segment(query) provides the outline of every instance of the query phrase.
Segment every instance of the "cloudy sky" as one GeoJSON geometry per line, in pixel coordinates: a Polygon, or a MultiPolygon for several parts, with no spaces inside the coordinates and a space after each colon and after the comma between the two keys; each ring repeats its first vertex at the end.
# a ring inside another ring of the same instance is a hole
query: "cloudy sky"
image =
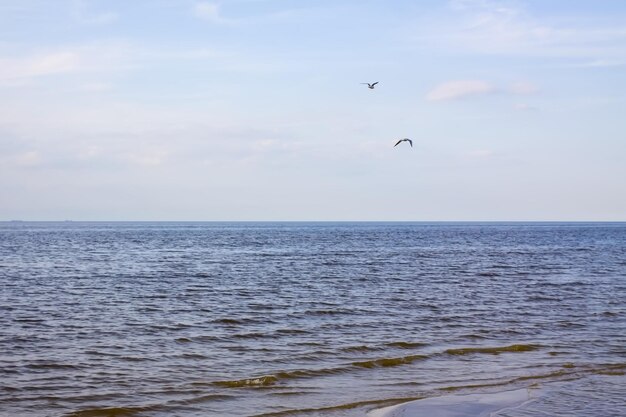
{"type": "Polygon", "coordinates": [[[508,1],[486,0],[208,0],[0,0],[0,220],[626,220],[626,1],[530,0],[508,1]],[[393,144],[402,137],[412,138],[414,147],[393,144]],[[380,81],[374,91],[359,83],[380,81]]]}

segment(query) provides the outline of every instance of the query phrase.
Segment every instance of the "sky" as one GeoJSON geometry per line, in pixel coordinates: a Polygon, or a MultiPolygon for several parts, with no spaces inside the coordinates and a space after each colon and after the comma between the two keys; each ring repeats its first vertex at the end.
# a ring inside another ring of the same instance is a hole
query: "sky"
{"type": "Polygon", "coordinates": [[[220,0],[0,0],[0,220],[254,221],[626,221],[626,2],[619,0],[588,1],[578,0],[220,0]],[[406,141],[394,148],[398,138],[412,138],[413,148],[406,141]],[[360,83],[379,81],[373,91],[360,83]]]}

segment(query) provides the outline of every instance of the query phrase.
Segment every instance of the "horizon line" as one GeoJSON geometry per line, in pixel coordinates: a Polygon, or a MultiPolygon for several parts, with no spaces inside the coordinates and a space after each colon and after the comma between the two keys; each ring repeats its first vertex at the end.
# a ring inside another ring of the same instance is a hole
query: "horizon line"
{"type": "Polygon", "coordinates": [[[70,219],[56,220],[27,220],[19,219],[1,220],[0,218],[0,223],[626,223],[626,220],[344,220],[242,220],[74,220],[70,219]]]}

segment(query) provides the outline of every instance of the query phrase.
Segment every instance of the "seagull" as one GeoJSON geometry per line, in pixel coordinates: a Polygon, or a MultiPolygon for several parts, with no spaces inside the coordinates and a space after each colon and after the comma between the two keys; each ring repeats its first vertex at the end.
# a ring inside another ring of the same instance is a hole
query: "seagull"
{"type": "Polygon", "coordinates": [[[378,82],[373,82],[375,83],[360,83],[363,84],[367,84],[369,89],[374,89],[374,87],[377,83],[378,85],[378,82]]]}
{"type": "Polygon", "coordinates": [[[406,141],[412,146],[410,147],[414,146],[412,144],[412,140],[408,138],[404,138],[399,140],[398,141],[394,146],[394,147],[401,143],[401,142],[406,141]]]}

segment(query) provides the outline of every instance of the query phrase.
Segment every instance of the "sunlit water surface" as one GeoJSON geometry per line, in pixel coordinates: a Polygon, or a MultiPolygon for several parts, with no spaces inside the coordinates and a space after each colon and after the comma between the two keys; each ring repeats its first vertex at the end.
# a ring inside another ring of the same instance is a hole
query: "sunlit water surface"
{"type": "Polygon", "coordinates": [[[569,408],[569,416],[611,415],[612,410],[626,410],[626,223],[455,224],[391,223],[49,223],[4,222],[0,228],[0,416],[169,416],[363,416],[370,410],[423,397],[527,387],[540,393],[537,400],[507,416],[553,415],[559,406],[569,408]],[[563,392],[572,400],[563,403],[563,392]]]}

